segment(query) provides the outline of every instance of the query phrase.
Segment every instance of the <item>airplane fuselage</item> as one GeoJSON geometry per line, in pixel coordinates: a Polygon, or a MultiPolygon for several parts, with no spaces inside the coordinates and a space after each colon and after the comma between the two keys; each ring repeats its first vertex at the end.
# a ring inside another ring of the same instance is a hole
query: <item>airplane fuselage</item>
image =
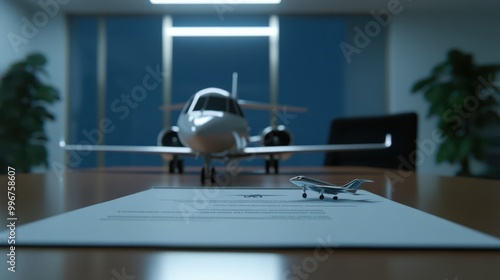
{"type": "Polygon", "coordinates": [[[332,194],[334,200],[337,200],[337,194],[342,193],[348,193],[355,194],[361,184],[367,182],[373,182],[372,180],[360,179],[355,179],[348,183],[342,186],[338,186],[330,183],[313,178],[305,176],[295,176],[297,177],[290,178],[290,182],[299,187],[303,189],[303,193],[302,197],[305,198],[307,197],[306,190],[311,190],[320,194],[320,199],[324,199],[324,194],[332,194]]]}
{"type": "Polygon", "coordinates": [[[232,98],[228,92],[224,90],[216,88],[207,88],[195,94],[190,101],[186,104],[179,117],[177,125],[179,128],[179,138],[184,145],[204,155],[227,153],[245,148],[249,140],[249,126],[238,104],[236,99],[232,98]]]}

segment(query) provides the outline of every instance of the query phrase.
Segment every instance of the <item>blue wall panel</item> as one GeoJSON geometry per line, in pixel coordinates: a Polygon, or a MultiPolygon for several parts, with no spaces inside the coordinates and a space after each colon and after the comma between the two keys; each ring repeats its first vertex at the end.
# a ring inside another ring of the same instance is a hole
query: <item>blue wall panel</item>
{"type": "MultiPolygon", "coordinates": [[[[387,32],[386,28],[380,28],[379,33],[370,37],[367,45],[363,48],[359,48],[359,52],[352,53],[348,56],[350,63],[346,64],[345,73],[345,89],[344,93],[345,115],[347,117],[380,115],[387,113],[386,108],[386,70],[386,46],[387,32]]],[[[366,27],[368,23],[373,23],[373,18],[365,16],[351,16],[346,18],[346,43],[356,47],[355,39],[360,29],[366,34],[366,27]]]]}
{"type": "MultiPolygon", "coordinates": [[[[97,44],[98,22],[96,17],[85,17],[73,17],[69,19],[70,37],[70,77],[68,121],[68,144],[96,144],[98,140],[98,131],[97,88],[97,79],[96,75],[97,63],[97,44]]],[[[97,157],[95,153],[72,151],[68,152],[67,163],[69,168],[82,168],[95,167],[97,163],[97,157]]]]}
{"type": "MultiPolygon", "coordinates": [[[[163,127],[162,112],[160,108],[163,102],[162,89],[163,80],[162,59],[162,17],[158,16],[136,17],[108,17],[106,21],[107,27],[107,41],[108,46],[106,108],[106,116],[112,123],[114,130],[106,135],[106,144],[113,145],[156,145],[157,136],[163,127]]],[[[161,165],[162,161],[160,155],[151,155],[120,153],[106,153],[106,166],[117,166],[130,165],[134,166],[161,165]]]]}
{"type": "MultiPolygon", "coordinates": [[[[292,113],[290,118],[280,118],[281,123],[289,127],[294,136],[294,141],[296,145],[321,144],[326,144],[328,136],[330,123],[332,118],[344,115],[343,101],[344,97],[344,76],[345,60],[338,47],[345,37],[345,19],[336,17],[281,16],[280,21],[280,65],[279,102],[284,104],[308,107],[308,113],[292,113]]],[[[314,166],[323,164],[324,153],[295,154],[287,161],[283,162],[283,165],[297,165],[314,166]]]]}

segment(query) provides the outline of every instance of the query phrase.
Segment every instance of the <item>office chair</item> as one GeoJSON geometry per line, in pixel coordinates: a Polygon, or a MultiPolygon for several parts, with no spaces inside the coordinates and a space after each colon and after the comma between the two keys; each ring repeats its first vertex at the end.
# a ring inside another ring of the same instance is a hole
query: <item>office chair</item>
{"type": "Polygon", "coordinates": [[[396,169],[401,168],[406,171],[416,171],[415,158],[417,131],[417,115],[414,113],[404,113],[400,114],[372,117],[348,118],[339,118],[332,121],[329,139],[329,144],[370,143],[383,143],[387,133],[390,133],[392,137],[392,146],[384,150],[375,150],[344,152],[331,152],[326,154],[325,160],[324,164],[328,166],[364,166],[396,169]]]}

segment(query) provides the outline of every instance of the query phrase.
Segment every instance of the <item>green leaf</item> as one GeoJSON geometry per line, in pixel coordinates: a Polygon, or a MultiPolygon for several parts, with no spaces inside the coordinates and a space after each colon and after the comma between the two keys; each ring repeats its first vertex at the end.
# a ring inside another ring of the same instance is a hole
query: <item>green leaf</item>
{"type": "Polygon", "coordinates": [[[436,158],[437,163],[441,163],[447,161],[453,163],[454,161],[454,155],[455,147],[453,141],[450,141],[450,139],[448,139],[440,145],[436,158]]]}
{"type": "Polygon", "coordinates": [[[434,103],[437,102],[445,100],[446,96],[450,94],[451,89],[449,84],[439,84],[430,88],[425,92],[425,96],[427,100],[434,103]]]}
{"type": "Polygon", "coordinates": [[[43,130],[43,122],[42,122],[35,116],[30,115],[26,115],[24,116],[23,116],[19,123],[20,127],[20,128],[25,129],[28,131],[38,131],[43,130]]]}
{"type": "Polygon", "coordinates": [[[440,103],[431,103],[431,107],[429,109],[427,117],[429,118],[434,115],[435,115],[441,118],[449,109],[449,108],[446,103],[442,102],[438,102],[440,103]]]}
{"type": "Polygon", "coordinates": [[[448,52],[448,60],[452,66],[453,65],[455,67],[467,60],[469,55],[466,54],[457,49],[453,49],[448,52]]]}
{"type": "Polygon", "coordinates": [[[474,142],[475,144],[475,137],[471,135],[464,135],[466,136],[456,139],[456,143],[458,144],[458,150],[454,159],[458,162],[460,162],[468,157],[468,155],[472,153],[474,142]]]}
{"type": "Polygon", "coordinates": [[[450,118],[445,120],[444,119],[439,122],[438,126],[445,135],[449,137],[456,137],[457,132],[462,128],[463,124],[463,119],[461,118],[456,114],[450,114],[446,116],[450,118]]]}
{"type": "Polygon", "coordinates": [[[483,65],[485,66],[481,66],[477,67],[477,76],[481,76],[488,80],[488,78],[491,78],[491,80],[494,80],[496,72],[500,72],[500,65],[483,65]]]}
{"type": "Polygon", "coordinates": [[[484,127],[494,122],[500,122],[500,117],[496,112],[492,111],[483,111],[481,112],[477,112],[474,121],[475,125],[480,128],[484,127]]]}
{"type": "Polygon", "coordinates": [[[44,121],[54,119],[53,115],[45,109],[44,105],[52,103],[60,99],[58,91],[54,88],[45,84],[39,79],[39,75],[45,71],[44,67],[47,62],[46,58],[41,54],[31,54],[23,61],[12,64],[8,71],[2,77],[0,83],[0,166],[8,165],[15,166],[18,171],[30,172],[32,166],[36,166],[42,164],[47,164],[47,151],[44,145],[47,141],[47,137],[44,131],[44,121]]]}
{"type": "Polygon", "coordinates": [[[44,107],[40,106],[33,107],[31,111],[33,115],[42,120],[45,119],[54,120],[55,118],[55,116],[46,110],[44,107]]]}
{"type": "Polygon", "coordinates": [[[441,75],[444,71],[445,73],[446,68],[450,65],[449,61],[446,61],[446,62],[439,64],[435,67],[433,68],[432,73],[434,76],[441,75]]]}
{"type": "Polygon", "coordinates": [[[47,60],[44,55],[43,55],[39,53],[34,53],[36,54],[31,54],[27,57],[26,62],[30,65],[36,67],[45,65],[47,62],[47,60]]]}
{"type": "Polygon", "coordinates": [[[27,63],[23,62],[18,62],[20,63],[16,63],[11,66],[10,70],[7,75],[10,74],[17,75],[22,72],[26,71],[27,65],[28,67],[27,63]]]}
{"type": "Polygon", "coordinates": [[[463,91],[467,91],[468,93],[472,92],[475,88],[476,77],[466,76],[460,76],[458,75],[453,78],[452,87],[458,90],[463,91]]]}
{"type": "Polygon", "coordinates": [[[412,93],[416,93],[417,92],[428,86],[430,86],[436,81],[437,77],[436,76],[433,76],[417,81],[411,90],[412,93]]]}
{"type": "Polygon", "coordinates": [[[453,67],[453,72],[459,76],[467,77],[471,77],[474,76],[475,65],[474,64],[472,55],[467,54],[462,57],[453,67]]]}
{"type": "Polygon", "coordinates": [[[57,90],[56,90],[52,87],[43,85],[45,86],[40,86],[36,88],[34,94],[37,99],[45,101],[51,104],[57,100],[59,100],[59,96],[57,90]]]}
{"type": "Polygon", "coordinates": [[[454,90],[448,95],[447,102],[449,105],[449,107],[453,108],[453,105],[460,105],[464,104],[465,99],[468,97],[468,93],[466,91],[462,90],[454,90]]]}
{"type": "Polygon", "coordinates": [[[47,166],[47,151],[45,147],[44,146],[36,145],[27,145],[26,150],[26,154],[27,152],[28,159],[32,166],[44,165],[47,166]]]}
{"type": "Polygon", "coordinates": [[[48,137],[45,135],[46,134],[42,132],[37,134],[32,137],[34,141],[39,142],[44,142],[48,141],[48,137]]]}
{"type": "Polygon", "coordinates": [[[477,137],[476,136],[473,148],[473,155],[476,159],[480,160],[484,159],[484,158],[486,154],[485,152],[486,148],[489,144],[489,143],[488,139],[477,137]]]}

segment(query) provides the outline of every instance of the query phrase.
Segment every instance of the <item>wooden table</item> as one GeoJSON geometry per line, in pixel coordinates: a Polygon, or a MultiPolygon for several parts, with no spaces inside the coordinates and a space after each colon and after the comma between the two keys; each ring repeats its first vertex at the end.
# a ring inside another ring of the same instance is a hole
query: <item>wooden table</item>
{"type": "MultiPolygon", "coordinates": [[[[338,248],[327,250],[320,248],[313,250],[183,250],[140,248],[48,248],[16,247],[16,273],[7,272],[6,248],[2,248],[3,261],[0,270],[0,279],[133,279],[137,280],[152,279],[343,279],[500,279],[500,252],[496,250],[353,250],[338,248]]],[[[373,179],[374,183],[364,186],[367,190],[387,198],[500,238],[500,181],[470,178],[448,177],[424,174],[400,173],[396,170],[385,170],[372,168],[321,167],[317,168],[283,168],[281,175],[264,175],[261,169],[247,168],[224,173],[230,178],[232,187],[254,187],[273,188],[292,187],[288,180],[293,175],[307,175],[335,183],[342,184],[354,178],[373,179]]],[[[161,168],[116,168],[103,170],[71,171],[60,177],[53,173],[28,175],[16,174],[16,215],[19,225],[145,190],[155,185],[172,186],[200,186],[198,170],[188,169],[185,175],[170,175],[161,168]]],[[[7,197],[5,191],[0,197],[0,203],[5,210],[0,211],[2,220],[7,221],[7,197]]],[[[1,184],[7,186],[7,176],[1,175],[1,184]]]]}

